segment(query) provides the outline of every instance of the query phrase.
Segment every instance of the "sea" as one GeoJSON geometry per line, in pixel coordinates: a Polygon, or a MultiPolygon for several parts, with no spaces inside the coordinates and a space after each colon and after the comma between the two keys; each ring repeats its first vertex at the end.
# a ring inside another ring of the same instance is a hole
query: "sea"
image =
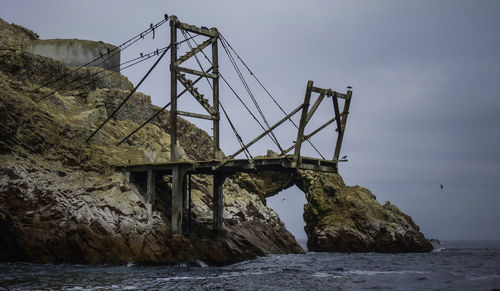
{"type": "Polygon", "coordinates": [[[0,263],[0,290],[500,290],[500,241],[443,241],[439,244],[435,244],[435,251],[427,253],[382,254],[378,253],[330,253],[308,252],[304,254],[276,255],[269,255],[223,267],[210,267],[200,262],[201,267],[194,267],[183,264],[175,266],[143,266],[130,264],[121,266],[14,263],[0,263]]]}

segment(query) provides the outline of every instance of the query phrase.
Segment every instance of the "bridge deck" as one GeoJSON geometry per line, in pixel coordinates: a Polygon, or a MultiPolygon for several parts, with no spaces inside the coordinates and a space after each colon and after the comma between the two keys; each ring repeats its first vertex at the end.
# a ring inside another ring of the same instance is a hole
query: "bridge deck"
{"type": "Polygon", "coordinates": [[[136,164],[128,165],[119,165],[114,168],[118,171],[137,172],[152,170],[156,172],[163,172],[166,174],[171,174],[173,169],[177,167],[185,168],[186,174],[212,174],[219,173],[230,174],[238,172],[256,172],[266,170],[287,171],[297,169],[319,171],[324,172],[337,173],[337,163],[347,161],[341,160],[336,161],[319,159],[306,157],[301,157],[297,168],[297,163],[293,161],[293,156],[284,156],[286,157],[267,158],[269,157],[257,158],[252,160],[246,159],[236,159],[228,161],[220,167],[223,162],[219,160],[201,161],[179,161],[163,163],[136,164]]]}

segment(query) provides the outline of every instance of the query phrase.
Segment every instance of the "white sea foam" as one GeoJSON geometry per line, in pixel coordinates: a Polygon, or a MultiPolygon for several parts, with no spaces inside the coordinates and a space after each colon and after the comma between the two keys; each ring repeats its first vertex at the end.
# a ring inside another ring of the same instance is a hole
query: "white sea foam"
{"type": "Polygon", "coordinates": [[[431,273],[426,271],[410,270],[390,271],[383,271],[363,270],[350,270],[345,272],[348,274],[363,275],[384,275],[403,274],[424,274],[431,273]]]}
{"type": "Polygon", "coordinates": [[[333,277],[334,278],[341,278],[342,276],[335,275],[330,273],[321,272],[317,272],[311,275],[311,276],[319,278],[333,277]]]}
{"type": "Polygon", "coordinates": [[[500,275],[494,274],[490,274],[488,275],[467,275],[464,277],[470,280],[477,281],[489,280],[492,280],[500,278],[500,275]]]}

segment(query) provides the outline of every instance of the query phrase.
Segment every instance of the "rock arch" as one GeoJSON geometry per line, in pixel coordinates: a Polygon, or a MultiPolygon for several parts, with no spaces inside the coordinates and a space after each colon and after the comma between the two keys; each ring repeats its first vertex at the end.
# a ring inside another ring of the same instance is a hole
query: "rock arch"
{"type": "Polygon", "coordinates": [[[423,252],[432,250],[432,246],[419,229],[410,216],[403,213],[394,205],[387,202],[383,205],[377,201],[375,195],[365,188],[360,186],[346,186],[340,174],[301,171],[290,173],[266,171],[255,174],[242,173],[234,177],[234,181],[241,187],[258,195],[264,203],[267,197],[273,196],[295,184],[304,193],[307,201],[304,210],[305,231],[308,239],[307,246],[310,251],[374,252],[423,252]]]}

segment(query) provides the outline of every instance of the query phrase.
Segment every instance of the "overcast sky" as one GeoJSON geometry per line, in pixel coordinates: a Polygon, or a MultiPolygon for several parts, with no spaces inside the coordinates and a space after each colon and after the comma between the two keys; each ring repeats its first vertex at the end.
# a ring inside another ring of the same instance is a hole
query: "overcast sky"
{"type": "MultiPolygon", "coordinates": [[[[312,79],[317,86],[345,92],[348,85],[353,86],[353,97],[342,152],[348,155],[349,162],[340,165],[340,172],[347,184],[364,186],[372,190],[380,202],[390,201],[412,217],[426,236],[444,239],[500,239],[500,1],[210,1],[39,1],[1,0],[0,18],[33,29],[42,39],[57,38],[73,38],[99,40],[118,45],[162,19],[164,13],[177,15],[181,21],[200,26],[217,27],[266,87],[289,113],[302,102],[307,81],[312,79]]],[[[279,195],[271,203],[297,237],[305,236],[301,228],[303,194],[296,188],[279,195]]],[[[261,132],[258,125],[252,120],[225,85],[221,85],[221,100],[246,143],[261,132]]],[[[155,105],[164,105],[169,99],[168,58],[138,90],[150,94],[155,105]]],[[[169,26],[164,25],[158,29],[154,40],[148,38],[123,52],[122,61],[168,45],[169,26]]],[[[278,121],[283,116],[265,93],[245,74],[270,123],[278,121]]],[[[220,47],[221,71],[250,107],[251,103],[220,47]]],[[[333,126],[312,140],[325,157],[331,158],[335,139],[333,126]]],[[[229,155],[239,147],[224,118],[221,144],[224,152],[229,155]]],[[[326,101],[306,133],[332,116],[332,105],[326,101]]],[[[282,146],[288,146],[296,136],[294,128],[287,124],[277,133],[282,146]]],[[[122,71],[136,84],[152,63],[122,71]]],[[[268,138],[251,149],[253,155],[265,154],[266,148],[276,149],[268,138]]],[[[181,102],[183,108],[203,113],[187,94],[181,102]]],[[[305,145],[303,154],[318,157],[312,149],[305,145]]],[[[198,122],[200,127],[210,131],[210,123],[198,122]]]]}

